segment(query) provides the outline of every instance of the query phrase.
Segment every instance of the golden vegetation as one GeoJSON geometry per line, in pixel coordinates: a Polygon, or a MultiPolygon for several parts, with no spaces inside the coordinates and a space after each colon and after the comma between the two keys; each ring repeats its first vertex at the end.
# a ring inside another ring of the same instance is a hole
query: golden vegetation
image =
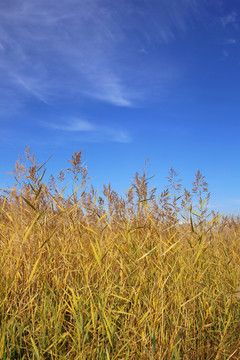
{"type": "Polygon", "coordinates": [[[0,201],[0,359],[133,359],[162,359],[185,360],[240,359],[240,308],[239,303],[240,255],[239,238],[240,222],[238,218],[221,217],[214,213],[208,214],[207,205],[209,196],[208,185],[199,171],[196,176],[191,193],[183,188],[176,172],[170,169],[167,187],[158,197],[155,189],[150,189],[145,170],[141,176],[137,173],[124,198],[112,190],[110,185],[103,188],[102,197],[89,183],[87,168],[83,165],[81,152],[76,152],[70,161],[70,168],[60,173],[56,180],[52,175],[48,183],[44,182],[45,171],[27,147],[26,152],[27,168],[21,160],[17,161],[14,173],[16,184],[11,191],[2,191],[0,201]],[[66,186],[66,176],[70,177],[72,182],[66,186]]]}

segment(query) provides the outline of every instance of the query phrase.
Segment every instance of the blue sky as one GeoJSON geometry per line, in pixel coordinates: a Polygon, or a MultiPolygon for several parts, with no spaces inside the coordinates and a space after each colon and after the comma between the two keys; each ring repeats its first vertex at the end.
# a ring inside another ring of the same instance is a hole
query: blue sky
{"type": "Polygon", "coordinates": [[[0,115],[1,187],[5,187],[12,182],[6,172],[12,170],[19,153],[23,154],[27,143],[42,163],[54,152],[48,166],[54,174],[68,166],[67,161],[76,150],[82,150],[93,181],[101,190],[101,184],[111,182],[116,191],[127,188],[135,172],[143,169],[146,158],[150,158],[149,174],[157,174],[151,182],[162,190],[171,166],[180,173],[186,187],[190,187],[195,174],[199,168],[209,183],[212,197],[210,207],[225,213],[233,212],[239,215],[240,203],[239,170],[240,138],[240,5],[238,0],[137,0],[118,1],[100,0],[9,0],[0,2],[0,115]]]}

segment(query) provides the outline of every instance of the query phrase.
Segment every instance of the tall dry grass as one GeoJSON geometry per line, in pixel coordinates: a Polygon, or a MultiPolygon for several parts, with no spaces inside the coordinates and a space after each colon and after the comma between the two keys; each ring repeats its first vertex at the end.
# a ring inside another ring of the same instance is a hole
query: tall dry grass
{"type": "Polygon", "coordinates": [[[13,173],[16,183],[13,189],[1,192],[0,236],[0,359],[172,359],[176,360],[225,359],[240,359],[240,308],[239,304],[240,256],[239,238],[240,226],[239,218],[223,217],[213,213],[209,215],[207,208],[209,196],[208,185],[199,171],[196,175],[191,192],[183,188],[177,173],[171,168],[168,178],[168,185],[158,197],[156,189],[150,189],[146,171],[141,176],[137,173],[124,198],[111,189],[111,185],[104,186],[101,196],[90,186],[87,168],[83,165],[81,152],[75,152],[66,171],[62,170],[56,180],[52,175],[49,182],[45,181],[45,165],[40,167],[34,155],[26,148],[26,165],[19,159],[13,173]]]}

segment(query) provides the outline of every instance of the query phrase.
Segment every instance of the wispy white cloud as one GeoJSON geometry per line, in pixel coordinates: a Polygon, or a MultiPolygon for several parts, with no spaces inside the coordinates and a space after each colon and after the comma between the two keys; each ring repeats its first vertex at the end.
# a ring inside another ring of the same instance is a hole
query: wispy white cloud
{"type": "Polygon", "coordinates": [[[6,78],[11,79],[13,85],[18,88],[22,86],[23,91],[27,91],[40,100],[45,101],[47,97],[52,98],[64,93],[68,95],[80,94],[101,99],[119,106],[131,106],[130,93],[127,99],[124,83],[121,79],[121,71],[117,71],[116,66],[111,63],[111,56],[115,62],[115,44],[120,36],[110,13],[99,7],[97,0],[91,1],[82,1],[80,5],[77,0],[62,1],[60,6],[56,0],[50,3],[45,1],[38,3],[26,0],[16,2],[14,6],[0,6],[0,48],[2,59],[1,63],[2,75],[6,78]]]}
{"type": "Polygon", "coordinates": [[[132,141],[131,136],[127,132],[120,129],[115,128],[103,125],[98,125],[87,120],[79,118],[71,118],[60,123],[42,123],[44,126],[54,130],[58,130],[62,132],[68,132],[76,134],[84,134],[84,138],[85,142],[100,142],[107,141],[123,143],[128,143],[132,141]]]}
{"type": "Polygon", "coordinates": [[[236,27],[238,19],[237,18],[238,15],[237,12],[234,11],[224,16],[220,17],[220,21],[223,27],[225,27],[229,25],[235,25],[236,27]]]}
{"type": "Polygon", "coordinates": [[[237,40],[232,38],[230,40],[229,38],[226,42],[227,44],[232,45],[237,43],[237,40]]]}
{"type": "MultiPolygon", "coordinates": [[[[4,92],[4,82],[10,84],[12,90],[21,101],[24,96],[28,98],[32,96],[43,102],[52,102],[61,97],[93,98],[119,106],[131,107],[151,92],[152,84],[156,87],[165,86],[162,82],[163,75],[168,73],[170,82],[176,78],[176,63],[171,65],[159,56],[158,61],[152,62],[151,49],[154,44],[173,42],[180,31],[186,31],[188,25],[199,12],[201,1],[197,0],[193,1],[181,0],[177,3],[172,0],[166,0],[136,3],[132,1],[126,2],[122,0],[110,3],[106,1],[92,0],[71,0],[53,1],[17,0],[0,3],[0,75],[2,80],[2,92],[4,92]],[[145,49],[143,54],[140,49],[145,49]]],[[[7,102],[8,95],[7,90],[3,101],[7,102]]]]}
{"type": "Polygon", "coordinates": [[[237,39],[233,38],[230,38],[223,41],[224,46],[225,45],[233,45],[237,44],[238,40],[237,42],[237,39]]]}
{"type": "Polygon", "coordinates": [[[45,126],[49,127],[53,129],[65,131],[76,132],[95,131],[97,130],[97,127],[88,121],[83,119],[73,118],[72,118],[60,124],[52,123],[45,123],[45,126]]]}
{"type": "MultiPolygon", "coordinates": [[[[9,103],[9,88],[15,96],[15,102],[25,102],[32,97],[46,103],[56,102],[60,99],[79,99],[83,101],[90,98],[109,103],[116,106],[127,107],[138,105],[142,101],[164,93],[170,84],[177,81],[182,73],[181,65],[174,59],[168,59],[162,55],[161,48],[162,44],[170,44],[178,39],[179,34],[185,34],[197,19],[201,19],[206,8],[206,0],[156,0],[136,2],[132,0],[113,2],[94,0],[51,0],[14,0],[0,3],[0,91],[3,95],[0,100],[1,105],[9,103]]],[[[237,24],[238,17],[236,12],[232,12],[219,18],[223,27],[233,24],[237,24]]],[[[228,44],[233,44],[236,39],[230,38],[228,44]]]]}
{"type": "Polygon", "coordinates": [[[43,87],[38,83],[38,79],[36,78],[31,78],[31,77],[28,79],[18,75],[13,74],[12,77],[17,86],[18,86],[27,91],[27,92],[35,97],[41,101],[47,104],[48,104],[43,87]]]}
{"type": "Polygon", "coordinates": [[[88,91],[84,91],[85,94],[93,97],[100,100],[106,101],[119,106],[131,106],[133,102],[129,99],[133,96],[128,96],[128,91],[126,88],[125,91],[120,81],[117,77],[111,74],[107,74],[107,72],[103,73],[105,74],[99,74],[95,76],[95,84],[97,84],[98,89],[98,91],[92,89],[92,92],[88,91]],[[100,92],[99,89],[100,89],[102,90],[100,92]]]}

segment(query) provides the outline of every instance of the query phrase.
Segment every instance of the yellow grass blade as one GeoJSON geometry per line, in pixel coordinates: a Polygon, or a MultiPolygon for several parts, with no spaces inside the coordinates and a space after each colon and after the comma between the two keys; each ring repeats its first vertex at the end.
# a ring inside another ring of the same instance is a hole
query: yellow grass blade
{"type": "Polygon", "coordinates": [[[29,338],[31,338],[31,342],[34,350],[35,356],[36,354],[37,359],[40,359],[40,355],[37,347],[32,337],[29,338]]]}
{"type": "Polygon", "coordinates": [[[130,300],[118,295],[111,293],[110,296],[113,296],[123,300],[129,302],[130,300]]]}
{"type": "Polygon", "coordinates": [[[207,223],[206,226],[208,226],[214,223],[221,218],[222,218],[222,215],[218,216],[217,218],[215,218],[207,223]]]}
{"type": "Polygon", "coordinates": [[[0,226],[6,229],[11,230],[13,229],[9,227],[4,224],[0,224],[0,226]]]}
{"type": "Polygon", "coordinates": [[[40,218],[43,214],[43,211],[41,214],[37,214],[32,223],[28,228],[24,236],[22,243],[22,245],[25,243],[32,229],[35,224],[40,218]]]}
{"type": "Polygon", "coordinates": [[[81,222],[80,226],[94,234],[98,236],[98,233],[97,233],[93,230],[90,228],[86,226],[84,226],[81,222]]]}
{"type": "Polygon", "coordinates": [[[110,360],[110,356],[108,350],[109,349],[106,349],[107,359],[108,360],[110,360]]]}
{"type": "Polygon", "coordinates": [[[146,257],[147,256],[157,248],[160,246],[158,245],[156,246],[145,254],[140,258],[136,261],[139,261],[146,257]]]}
{"type": "Polygon", "coordinates": [[[141,325],[144,321],[151,311],[151,309],[149,309],[144,315],[139,322],[139,325],[141,325]]]}
{"type": "Polygon", "coordinates": [[[39,262],[41,258],[41,255],[40,255],[35,264],[33,268],[29,278],[28,281],[30,283],[32,279],[37,268],[39,262]]]}
{"type": "Polygon", "coordinates": [[[183,307],[190,302],[191,302],[198,297],[204,292],[204,289],[192,298],[188,300],[182,304],[181,303],[181,307],[183,307]]]}
{"type": "Polygon", "coordinates": [[[101,222],[101,220],[111,211],[109,210],[100,218],[99,218],[97,222],[99,222],[97,223],[101,222]]]}
{"type": "Polygon", "coordinates": [[[9,251],[12,246],[13,241],[15,238],[15,234],[13,234],[9,242],[7,249],[3,251],[3,255],[0,262],[0,264],[1,266],[6,258],[9,251]]]}
{"type": "Polygon", "coordinates": [[[61,335],[52,343],[51,344],[46,350],[46,352],[47,352],[53,348],[53,347],[57,345],[64,339],[68,336],[72,339],[72,337],[70,333],[68,332],[66,332],[61,335]]]}
{"type": "Polygon", "coordinates": [[[111,312],[116,313],[123,314],[124,315],[137,317],[135,316],[137,315],[127,312],[115,310],[111,310],[111,312]]]}
{"type": "Polygon", "coordinates": [[[13,218],[4,210],[3,209],[4,214],[8,217],[11,222],[13,222],[13,218]]]}
{"type": "Polygon", "coordinates": [[[201,207],[202,209],[204,205],[208,198],[208,195],[207,195],[204,200],[202,204],[201,203],[201,207]]]}
{"type": "Polygon", "coordinates": [[[113,346],[111,338],[111,333],[110,335],[111,329],[110,324],[108,319],[103,309],[102,310],[105,322],[104,320],[104,323],[105,327],[109,341],[109,342],[112,348],[112,346],[113,346]]]}
{"type": "Polygon", "coordinates": [[[181,240],[178,241],[170,246],[162,255],[163,256],[164,256],[178,244],[181,240]]]}
{"type": "Polygon", "coordinates": [[[1,337],[0,344],[0,359],[3,359],[4,355],[5,343],[5,332],[3,332],[1,337]]]}
{"type": "Polygon", "coordinates": [[[92,242],[89,243],[91,244],[94,254],[94,255],[96,259],[99,266],[101,267],[101,259],[99,257],[99,255],[98,255],[96,250],[92,242]]]}
{"type": "Polygon", "coordinates": [[[112,360],[115,360],[119,358],[120,353],[124,350],[127,345],[128,347],[128,343],[130,342],[128,342],[124,344],[120,349],[116,355],[112,360]]]}
{"type": "Polygon", "coordinates": [[[191,212],[192,213],[197,216],[200,217],[201,217],[201,214],[196,211],[192,209],[191,212]]]}
{"type": "Polygon", "coordinates": [[[94,332],[96,330],[95,317],[93,305],[93,303],[92,299],[90,299],[91,313],[92,325],[93,323],[94,332]]]}
{"type": "Polygon", "coordinates": [[[61,206],[59,204],[50,194],[51,201],[52,200],[58,208],[59,209],[62,211],[65,209],[61,206]]]}

